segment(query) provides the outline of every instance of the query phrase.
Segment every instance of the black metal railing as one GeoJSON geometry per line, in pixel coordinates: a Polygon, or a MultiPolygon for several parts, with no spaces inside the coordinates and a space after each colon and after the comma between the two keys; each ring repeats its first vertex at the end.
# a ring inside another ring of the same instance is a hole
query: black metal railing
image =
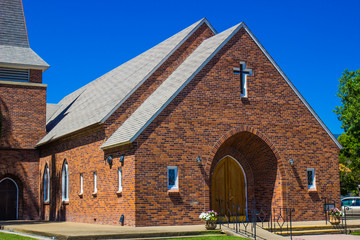
{"type": "Polygon", "coordinates": [[[256,212],[247,207],[233,202],[220,199],[217,199],[218,211],[218,222],[220,229],[225,226],[231,229],[237,233],[242,233],[247,236],[252,237],[256,240],[256,212]]]}
{"type": "Polygon", "coordinates": [[[295,210],[292,208],[273,208],[272,210],[270,222],[271,226],[270,231],[277,234],[290,236],[290,239],[292,239],[292,219],[293,215],[292,214],[295,210]]]}
{"type": "MultiPolygon", "coordinates": [[[[338,207],[339,210],[343,212],[343,216],[340,217],[340,223],[338,224],[334,224],[332,223],[333,228],[337,229],[345,234],[347,234],[349,233],[347,224],[349,209],[348,205],[343,207],[338,207]]],[[[326,225],[329,223],[327,222],[331,223],[329,217],[329,213],[332,208],[336,208],[336,202],[333,200],[328,198],[324,198],[324,212],[326,225]]]]}
{"type": "Polygon", "coordinates": [[[324,198],[324,205],[323,210],[324,208],[324,214],[326,225],[327,225],[329,220],[328,215],[329,210],[336,207],[336,202],[333,200],[328,198],[324,198]]]}
{"type": "Polygon", "coordinates": [[[266,228],[266,229],[276,234],[288,235],[292,240],[292,214],[295,210],[292,208],[273,208],[257,204],[255,200],[249,201],[249,206],[245,206],[229,201],[217,199],[218,213],[218,221],[219,227],[225,226],[230,229],[237,233],[241,233],[253,238],[257,240],[256,227],[266,228]]]}

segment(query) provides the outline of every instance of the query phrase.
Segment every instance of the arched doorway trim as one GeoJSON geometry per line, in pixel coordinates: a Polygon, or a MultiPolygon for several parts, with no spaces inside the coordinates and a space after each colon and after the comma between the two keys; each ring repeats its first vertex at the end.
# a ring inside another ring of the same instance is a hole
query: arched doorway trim
{"type": "Polygon", "coordinates": [[[224,142],[232,136],[242,132],[249,132],[257,136],[266,143],[273,152],[278,160],[282,159],[279,152],[276,148],[272,141],[262,132],[259,130],[249,126],[245,125],[241,125],[241,126],[234,128],[230,130],[220,137],[217,141],[211,148],[210,152],[208,152],[207,157],[206,155],[207,160],[205,164],[206,168],[210,170],[212,163],[213,160],[217,152],[224,142]]]}
{"type": "Polygon", "coordinates": [[[17,194],[16,209],[16,219],[18,219],[19,201],[19,188],[16,182],[16,180],[15,182],[12,178],[6,177],[2,179],[1,178],[0,183],[4,181],[4,180],[8,180],[12,181],[15,185],[17,190],[17,194]]]}
{"type": "MultiPolygon", "coordinates": [[[[245,204],[246,210],[248,206],[247,195],[247,177],[243,167],[242,166],[235,158],[230,155],[225,155],[227,156],[222,157],[216,164],[214,168],[214,171],[219,164],[220,163],[226,158],[228,157],[235,161],[238,165],[242,171],[243,175],[244,175],[245,185],[245,202],[246,206],[245,204]]],[[[247,216],[247,210],[246,212],[246,218],[247,216]]]]}

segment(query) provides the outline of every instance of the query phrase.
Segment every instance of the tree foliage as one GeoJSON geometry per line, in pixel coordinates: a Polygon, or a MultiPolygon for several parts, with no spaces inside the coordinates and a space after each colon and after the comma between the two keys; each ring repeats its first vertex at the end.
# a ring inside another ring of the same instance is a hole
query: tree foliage
{"type": "Polygon", "coordinates": [[[351,192],[358,194],[357,186],[360,184],[360,69],[356,71],[351,71],[345,70],[340,80],[340,83],[337,95],[341,100],[341,106],[337,106],[334,112],[338,115],[338,119],[342,122],[342,128],[344,132],[338,139],[341,144],[342,144],[343,148],[340,152],[339,158],[340,164],[341,192],[344,195],[351,192]]]}

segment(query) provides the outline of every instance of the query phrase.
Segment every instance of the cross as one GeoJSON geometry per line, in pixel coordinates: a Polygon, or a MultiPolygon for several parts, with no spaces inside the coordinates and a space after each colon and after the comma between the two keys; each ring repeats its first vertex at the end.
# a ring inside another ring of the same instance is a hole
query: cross
{"type": "Polygon", "coordinates": [[[240,67],[238,68],[235,67],[233,68],[234,74],[238,74],[240,75],[241,95],[246,95],[245,92],[246,85],[245,80],[245,76],[248,75],[252,75],[252,69],[247,69],[246,66],[246,62],[244,61],[240,61],[240,67]]]}

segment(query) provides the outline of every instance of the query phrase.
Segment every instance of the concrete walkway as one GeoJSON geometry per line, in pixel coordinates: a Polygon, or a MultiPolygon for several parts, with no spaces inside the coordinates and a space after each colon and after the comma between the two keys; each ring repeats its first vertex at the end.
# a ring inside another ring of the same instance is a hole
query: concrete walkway
{"type": "MultiPolygon", "coordinates": [[[[196,235],[202,232],[206,231],[204,225],[169,226],[147,227],[131,227],[107,225],[64,222],[29,221],[7,221],[5,222],[0,222],[1,229],[8,231],[37,235],[64,240],[75,239],[85,239],[89,240],[94,239],[139,238],[150,237],[183,236],[196,235]]],[[[360,236],[343,235],[330,235],[324,238],[319,238],[323,236],[294,236],[293,239],[300,240],[318,240],[323,239],[327,240],[336,239],[360,239],[360,236]]],[[[257,234],[261,239],[282,240],[289,239],[289,237],[283,237],[269,232],[257,226],[257,234]]],[[[311,221],[307,222],[294,222],[292,226],[320,226],[325,225],[325,221],[311,221]]],[[[360,220],[350,220],[347,225],[360,224],[360,220]]]]}
{"type": "MultiPolygon", "coordinates": [[[[93,239],[126,238],[161,237],[170,236],[189,236],[198,234],[207,231],[203,225],[170,226],[148,227],[130,227],[106,225],[65,222],[24,221],[8,221],[6,222],[0,222],[0,225],[4,230],[48,237],[56,237],[56,239],[64,240],[75,239],[84,239],[89,240],[93,239]]],[[[264,239],[281,240],[287,239],[287,238],[279,236],[262,229],[258,226],[257,230],[258,236],[264,239]]]]}
{"type": "Polygon", "coordinates": [[[11,221],[6,222],[0,222],[0,224],[4,230],[50,237],[56,237],[56,239],[89,239],[130,238],[134,237],[139,238],[146,237],[159,237],[166,236],[170,233],[173,235],[181,235],[181,233],[186,232],[190,235],[205,231],[206,231],[204,225],[179,226],[151,227],[130,227],[106,225],[81,223],[65,222],[52,222],[30,221],[11,221]]]}
{"type": "Polygon", "coordinates": [[[336,234],[331,234],[329,235],[324,235],[300,236],[293,237],[293,240],[359,240],[360,238],[360,236],[358,235],[354,235],[336,234]]]}

